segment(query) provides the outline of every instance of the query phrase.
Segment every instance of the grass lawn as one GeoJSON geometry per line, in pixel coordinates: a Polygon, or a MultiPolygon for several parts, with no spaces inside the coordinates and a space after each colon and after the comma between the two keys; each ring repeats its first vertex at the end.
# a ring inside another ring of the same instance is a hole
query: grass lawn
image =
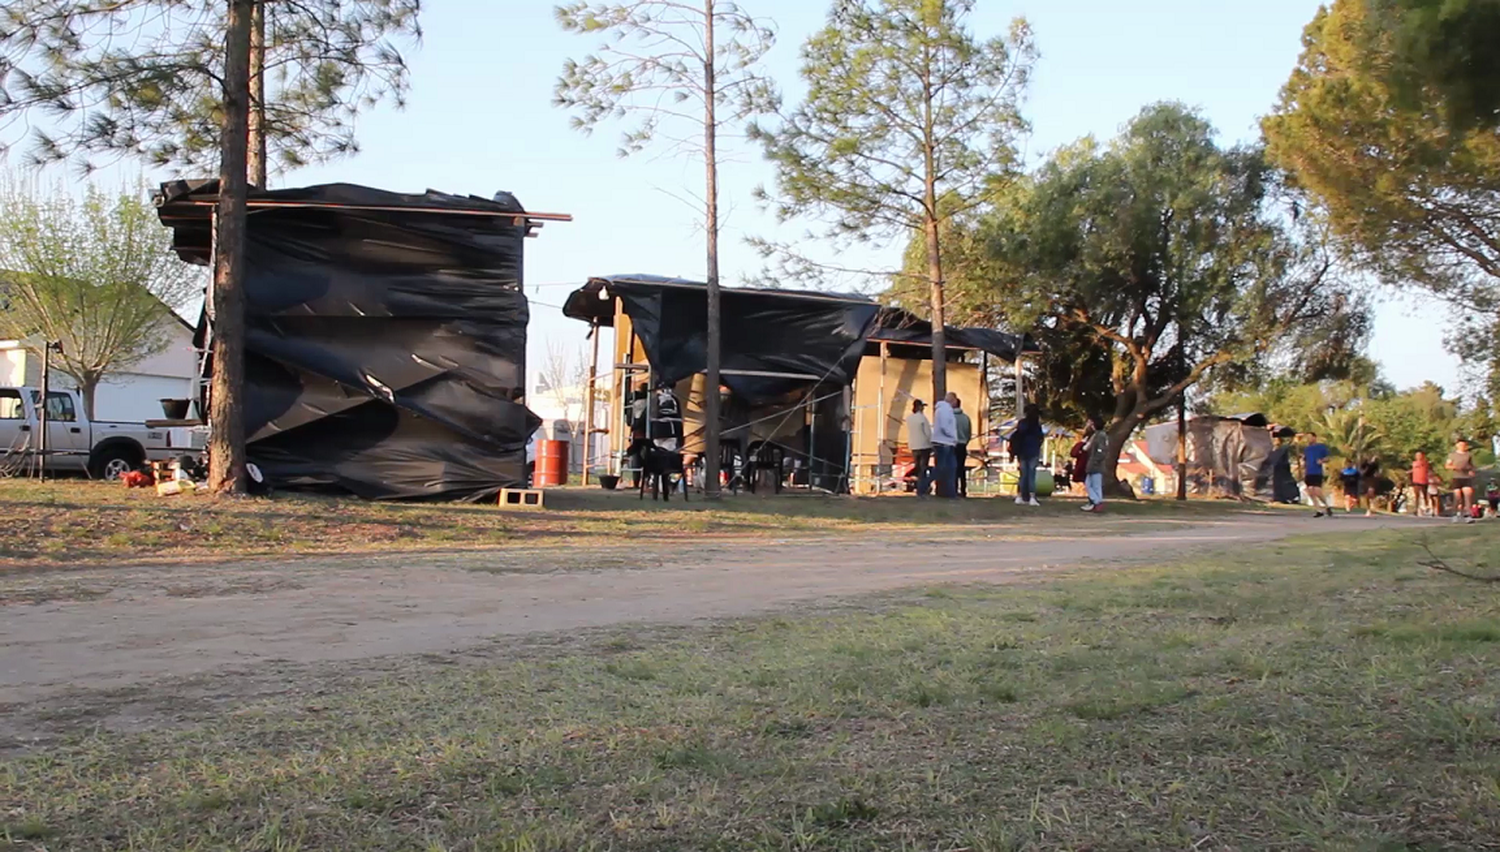
{"type": "MultiPolygon", "coordinates": [[[[288,683],[287,693],[219,717],[141,733],[95,733],[8,760],[0,771],[0,849],[517,850],[1494,849],[1500,839],[1500,589],[1419,568],[1413,531],[1340,534],[1336,525],[1319,537],[1149,569],[1086,570],[1026,586],[939,589],[826,609],[671,630],[629,630],[503,647],[475,659],[402,661],[380,678],[288,683]]],[[[1432,547],[1458,566],[1484,562],[1500,538],[1489,525],[1432,529],[1432,547]]]]}
{"type": "MultiPolygon", "coordinates": [[[[1074,516],[1077,502],[1059,499],[1042,510],[1016,507],[1009,498],[917,501],[908,497],[861,498],[802,495],[728,497],[714,504],[640,501],[634,493],[577,488],[547,491],[548,510],[502,510],[493,505],[450,503],[376,503],[349,497],[324,497],[288,494],[268,499],[215,499],[205,495],[157,497],[153,491],[78,479],[46,482],[11,479],[0,481],[0,566],[112,561],[121,559],[222,558],[285,554],[493,547],[516,543],[542,544],[590,540],[597,543],[622,533],[688,538],[860,532],[875,524],[896,528],[933,525],[1031,523],[1040,515],[1063,516],[1071,526],[1087,526],[1074,516]]],[[[1114,504],[1111,512],[1125,518],[1188,519],[1246,510],[1236,503],[1143,501],[1114,504]]]]}

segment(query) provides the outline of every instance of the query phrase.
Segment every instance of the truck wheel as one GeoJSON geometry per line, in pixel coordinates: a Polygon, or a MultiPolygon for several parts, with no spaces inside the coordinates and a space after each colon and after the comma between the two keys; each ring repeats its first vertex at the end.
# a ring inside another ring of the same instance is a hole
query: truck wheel
{"type": "Polygon", "coordinates": [[[116,480],[123,474],[136,468],[139,462],[134,453],[124,447],[111,447],[97,452],[90,463],[90,472],[95,478],[110,481],[116,480]]]}

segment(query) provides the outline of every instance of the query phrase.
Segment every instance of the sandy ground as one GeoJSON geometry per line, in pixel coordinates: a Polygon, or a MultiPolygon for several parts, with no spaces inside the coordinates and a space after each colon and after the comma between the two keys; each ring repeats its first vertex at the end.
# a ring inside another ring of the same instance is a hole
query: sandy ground
{"type": "MultiPolygon", "coordinates": [[[[757,613],[799,602],[946,583],[992,583],[1088,562],[1151,559],[1190,548],[1264,542],[1330,523],[1275,513],[1184,524],[1153,524],[1138,532],[1118,521],[1109,535],[997,538],[976,527],[935,529],[921,540],[885,535],[790,540],[738,541],[667,550],[646,541],[632,549],[583,547],[542,550],[501,550],[391,556],[305,557],[203,566],[182,565],[119,567],[7,577],[0,587],[8,603],[0,609],[0,693],[9,701],[27,701],[75,687],[108,688],[267,662],[304,663],[450,651],[497,637],[634,623],[677,623],[757,613]]],[[[1340,530],[1383,522],[1340,518],[1340,530]]]]}

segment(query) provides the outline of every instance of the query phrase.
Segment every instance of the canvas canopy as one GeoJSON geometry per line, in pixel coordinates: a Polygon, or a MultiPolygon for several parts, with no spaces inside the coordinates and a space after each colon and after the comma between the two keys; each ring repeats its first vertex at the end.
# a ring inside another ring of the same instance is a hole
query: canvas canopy
{"type": "MultiPolygon", "coordinates": [[[[1265,418],[1258,414],[1243,414],[1230,417],[1198,416],[1187,420],[1187,461],[1189,488],[1192,493],[1249,498],[1274,499],[1274,479],[1266,473],[1274,463],[1272,454],[1275,447],[1265,418]]],[[[1177,461],[1178,432],[1176,423],[1163,423],[1147,427],[1144,432],[1148,455],[1155,464],[1173,467],[1177,461]]]]}

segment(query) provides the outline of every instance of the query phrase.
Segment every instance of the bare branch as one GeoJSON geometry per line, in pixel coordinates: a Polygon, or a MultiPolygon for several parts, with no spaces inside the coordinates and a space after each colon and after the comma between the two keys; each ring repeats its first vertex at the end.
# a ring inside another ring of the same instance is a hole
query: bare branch
{"type": "Polygon", "coordinates": [[[1418,561],[1418,565],[1474,581],[1485,583],[1500,583],[1500,575],[1481,575],[1472,573],[1454,568],[1434,553],[1425,539],[1419,543],[1422,548],[1430,557],[1428,561],[1418,561]]]}

